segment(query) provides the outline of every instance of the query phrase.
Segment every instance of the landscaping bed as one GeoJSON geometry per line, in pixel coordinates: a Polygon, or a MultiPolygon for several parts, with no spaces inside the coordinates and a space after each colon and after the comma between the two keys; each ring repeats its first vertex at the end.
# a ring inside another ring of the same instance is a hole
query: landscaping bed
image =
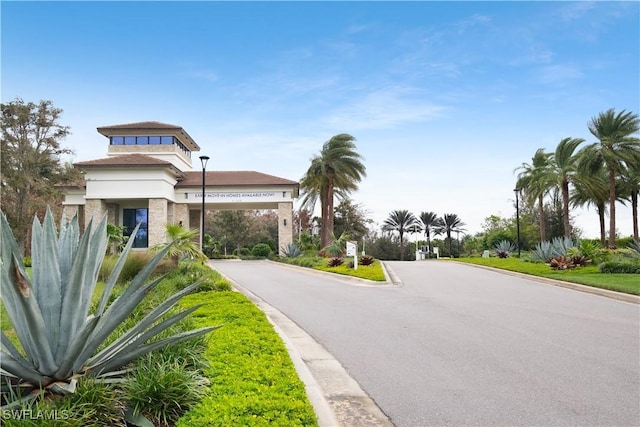
{"type": "Polygon", "coordinates": [[[274,259],[276,261],[322,271],[364,279],[379,282],[385,282],[386,278],[380,260],[374,260],[372,264],[368,265],[363,265],[359,264],[357,269],[353,268],[353,257],[340,258],[342,262],[334,266],[329,266],[335,258],[327,258],[315,256],[304,256],[302,257],[281,257],[274,259]]]}
{"type": "Polygon", "coordinates": [[[456,261],[485,266],[522,273],[526,274],[569,282],[620,292],[636,295],[640,295],[640,274],[604,273],[599,272],[598,266],[591,266],[583,267],[567,270],[552,270],[546,263],[540,263],[528,262],[518,258],[500,258],[496,257],[482,258],[477,257],[475,258],[457,258],[456,261]]]}

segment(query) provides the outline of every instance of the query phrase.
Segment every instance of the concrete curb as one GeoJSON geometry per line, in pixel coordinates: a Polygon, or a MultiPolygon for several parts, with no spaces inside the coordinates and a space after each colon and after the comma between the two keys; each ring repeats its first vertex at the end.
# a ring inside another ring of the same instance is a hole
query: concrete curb
{"type": "Polygon", "coordinates": [[[625,302],[636,304],[640,304],[640,296],[622,293],[604,289],[553,279],[530,275],[522,273],[486,266],[456,261],[446,261],[489,270],[512,276],[539,282],[555,286],[562,287],[582,292],[594,294],[605,297],[614,299],[625,302]]]}
{"type": "Polygon", "coordinates": [[[288,317],[247,289],[243,287],[224,274],[217,272],[234,285],[235,289],[246,296],[263,311],[285,344],[299,377],[304,384],[310,402],[314,408],[320,427],[364,427],[373,426],[394,427],[389,419],[336,359],[307,333],[288,317]]]}

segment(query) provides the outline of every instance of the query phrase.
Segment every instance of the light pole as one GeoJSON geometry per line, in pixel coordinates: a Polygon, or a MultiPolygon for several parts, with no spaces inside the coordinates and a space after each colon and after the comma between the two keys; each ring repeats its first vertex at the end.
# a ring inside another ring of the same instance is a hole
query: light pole
{"type": "Polygon", "coordinates": [[[200,240],[200,250],[203,251],[204,249],[204,242],[205,220],[205,177],[206,167],[209,157],[205,155],[199,157],[201,161],[202,169],[202,196],[201,217],[200,240]]]}
{"type": "Polygon", "coordinates": [[[520,230],[519,209],[519,189],[517,188],[515,189],[514,189],[516,200],[516,216],[517,238],[517,242],[518,256],[519,258],[521,254],[520,235],[520,230]]]}

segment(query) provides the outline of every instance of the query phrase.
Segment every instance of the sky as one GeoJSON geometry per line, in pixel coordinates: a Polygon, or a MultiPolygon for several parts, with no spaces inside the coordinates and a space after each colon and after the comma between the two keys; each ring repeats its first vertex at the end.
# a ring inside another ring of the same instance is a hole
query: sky
{"type": "MultiPolygon", "coordinates": [[[[597,141],[587,130],[589,120],[610,108],[640,113],[640,15],[638,2],[416,2],[152,2],[15,2],[1,1],[1,102],[22,98],[25,102],[49,100],[64,111],[59,122],[72,128],[63,145],[74,150],[73,162],[107,157],[108,140],[97,132],[96,127],[144,121],[157,121],[182,126],[202,149],[193,155],[195,171],[201,169],[197,156],[210,155],[208,170],[252,170],[299,181],[324,142],[341,132],[353,135],[368,173],[352,197],[378,226],[395,210],[406,209],[418,216],[423,211],[458,214],[470,235],[481,231],[486,216],[514,217],[515,169],[530,161],[538,147],[552,152],[563,137],[585,138],[585,144],[597,141]]],[[[573,211],[574,223],[587,238],[600,235],[595,209],[573,211]]],[[[632,234],[631,206],[616,205],[617,230],[624,237],[632,234]]]]}

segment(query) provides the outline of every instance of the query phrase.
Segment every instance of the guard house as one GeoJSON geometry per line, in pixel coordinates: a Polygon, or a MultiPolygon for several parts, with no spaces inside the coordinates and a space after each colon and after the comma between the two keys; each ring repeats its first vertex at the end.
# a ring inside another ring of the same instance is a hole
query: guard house
{"type": "MultiPolygon", "coordinates": [[[[134,248],[147,248],[166,241],[165,223],[181,223],[186,227],[200,230],[202,214],[202,169],[193,172],[192,167],[201,168],[199,158],[195,157],[196,165],[192,164],[192,153],[200,151],[200,147],[182,127],[156,122],[141,122],[128,124],[100,127],[96,130],[109,139],[108,157],[73,164],[84,172],[84,183],[62,188],[65,194],[64,213],[67,219],[78,213],[80,222],[86,226],[92,217],[101,218],[106,211],[109,222],[125,227],[125,234],[130,234],[140,221],[141,227],[134,243],[134,248]]],[[[206,171],[205,176],[205,209],[219,210],[228,209],[276,209],[278,213],[278,247],[283,247],[292,242],[292,220],[293,202],[299,192],[299,182],[253,171],[206,171]]]]}

